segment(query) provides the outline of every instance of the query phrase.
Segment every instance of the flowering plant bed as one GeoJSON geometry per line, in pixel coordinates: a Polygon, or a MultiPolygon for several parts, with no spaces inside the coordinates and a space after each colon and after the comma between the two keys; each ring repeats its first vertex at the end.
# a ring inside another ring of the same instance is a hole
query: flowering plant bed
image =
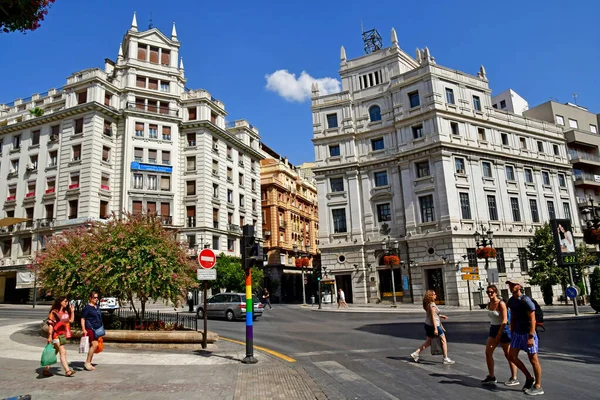
{"type": "Polygon", "coordinates": [[[387,265],[398,265],[400,262],[400,260],[398,256],[394,255],[390,255],[388,256],[384,256],[384,264],[387,265]]]}
{"type": "Polygon", "coordinates": [[[600,243],[600,229],[584,229],[583,233],[584,235],[584,239],[585,243],[590,244],[595,244],[593,245],[600,243]]]}
{"type": "Polygon", "coordinates": [[[488,258],[496,258],[497,253],[495,248],[487,247],[482,247],[484,248],[479,248],[476,250],[476,254],[477,258],[483,259],[488,258]]]}

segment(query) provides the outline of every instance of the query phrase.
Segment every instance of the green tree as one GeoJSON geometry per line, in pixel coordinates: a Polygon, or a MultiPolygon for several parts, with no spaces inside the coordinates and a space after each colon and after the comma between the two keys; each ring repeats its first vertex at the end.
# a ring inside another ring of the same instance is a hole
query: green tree
{"type": "Polygon", "coordinates": [[[45,253],[38,257],[36,266],[40,271],[40,277],[45,287],[51,289],[52,293],[74,295],[84,300],[91,289],[129,301],[137,316],[143,318],[148,300],[161,298],[177,304],[184,301],[184,290],[197,286],[194,276],[196,269],[195,263],[187,257],[185,246],[176,240],[177,233],[164,228],[157,217],[152,215],[134,215],[128,214],[119,219],[114,216],[105,223],[94,223],[87,227],[71,231],[66,231],[52,238],[45,253]],[[141,310],[137,310],[133,302],[137,298],[141,303],[141,310]]]}
{"type": "Polygon", "coordinates": [[[586,295],[585,289],[585,285],[583,283],[583,273],[586,268],[592,265],[597,265],[597,256],[591,253],[587,245],[582,241],[576,248],[577,259],[578,265],[574,269],[574,279],[577,284],[581,289],[582,295],[586,295]]]}
{"type": "Polygon", "coordinates": [[[598,312],[600,312],[600,267],[596,267],[593,272],[590,276],[590,303],[594,309],[598,312]]]}
{"type": "MultiPolygon", "coordinates": [[[[224,288],[230,292],[236,292],[245,293],[245,273],[241,265],[241,258],[224,255],[217,256],[217,263],[215,267],[217,271],[217,279],[213,282],[212,287],[217,290],[224,288]]],[[[254,294],[261,286],[264,279],[264,274],[261,268],[252,268],[252,289],[254,294]]]]}
{"type": "Polygon", "coordinates": [[[20,31],[24,33],[38,29],[47,14],[49,9],[56,0],[4,0],[0,2],[0,32],[9,32],[20,31]]]}
{"type": "Polygon", "coordinates": [[[44,115],[44,111],[42,108],[36,107],[34,108],[29,110],[29,113],[34,117],[40,117],[44,115]]]}
{"type": "Polygon", "coordinates": [[[568,274],[566,269],[558,266],[556,260],[556,253],[555,249],[552,228],[548,222],[536,231],[534,236],[530,241],[527,247],[528,258],[533,261],[533,265],[529,272],[529,284],[538,285],[541,287],[545,305],[551,305],[553,301],[553,291],[552,286],[566,281],[568,274]]]}

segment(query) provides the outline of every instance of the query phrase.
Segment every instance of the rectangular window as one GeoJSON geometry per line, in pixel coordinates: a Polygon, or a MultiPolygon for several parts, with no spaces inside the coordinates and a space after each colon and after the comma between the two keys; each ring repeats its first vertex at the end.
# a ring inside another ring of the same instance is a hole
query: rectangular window
{"type": "Polygon", "coordinates": [[[336,128],[338,127],[338,123],[337,114],[329,114],[326,116],[327,120],[327,125],[328,129],[336,128]]]}
{"type": "Polygon", "coordinates": [[[347,231],[346,220],[346,214],[345,209],[341,208],[343,209],[333,209],[332,211],[333,225],[334,229],[334,233],[346,233],[347,231]]]}
{"type": "Polygon", "coordinates": [[[391,220],[391,210],[390,205],[391,204],[388,203],[384,204],[378,204],[377,207],[377,214],[378,222],[392,221],[391,220]]]}
{"type": "Polygon", "coordinates": [[[559,186],[565,188],[566,186],[566,182],[565,175],[563,174],[558,174],[558,176],[559,186]]]}
{"type": "Polygon", "coordinates": [[[463,158],[455,158],[455,172],[461,174],[465,174],[466,172],[465,166],[465,162],[463,158]]]}
{"type": "Polygon", "coordinates": [[[158,125],[152,124],[150,124],[149,127],[149,138],[154,138],[155,140],[158,136],[158,125]]]}
{"type": "Polygon", "coordinates": [[[478,133],[478,140],[481,141],[486,141],[486,133],[485,128],[478,127],[480,128],[477,129],[478,133]]]}
{"type": "Polygon", "coordinates": [[[219,225],[219,209],[217,208],[213,208],[213,228],[218,229],[219,225]]]}
{"type": "Polygon", "coordinates": [[[188,110],[189,120],[196,120],[197,118],[196,107],[189,107],[188,110]]]}
{"type": "Polygon", "coordinates": [[[509,146],[509,141],[508,134],[506,133],[501,133],[501,138],[503,147],[504,146],[509,146]]]}
{"type": "Polygon", "coordinates": [[[81,159],[81,145],[76,145],[72,147],[72,161],[80,161],[81,159]]]}
{"type": "Polygon", "coordinates": [[[189,133],[186,135],[187,141],[187,146],[190,147],[196,146],[196,133],[189,133]]]}
{"type": "Polygon", "coordinates": [[[133,174],[133,188],[136,189],[143,189],[143,175],[141,174],[133,174]]]}
{"type": "Polygon", "coordinates": [[[218,198],[219,196],[219,185],[215,183],[213,183],[213,197],[218,198]]]}
{"type": "Polygon", "coordinates": [[[498,216],[498,212],[496,203],[496,199],[494,195],[488,195],[487,198],[488,209],[489,217],[490,221],[495,221],[499,220],[498,216]]]}
{"type": "Polygon", "coordinates": [[[152,63],[158,63],[159,59],[159,49],[156,47],[150,47],[150,54],[149,61],[152,63]]]}
{"type": "Polygon", "coordinates": [[[244,185],[244,174],[242,174],[240,173],[238,177],[238,183],[240,187],[243,187],[244,185]]]}
{"type": "Polygon", "coordinates": [[[468,266],[471,267],[476,267],[478,266],[478,262],[476,254],[476,249],[474,248],[467,248],[467,254],[468,266]]]}
{"type": "Polygon", "coordinates": [[[554,205],[553,201],[547,201],[547,204],[549,216],[549,220],[556,219],[556,214],[554,205]]]}
{"type": "Polygon", "coordinates": [[[136,87],[141,88],[145,88],[146,86],[146,77],[141,76],[137,76],[136,79],[136,87]]]}
{"type": "Polygon", "coordinates": [[[188,196],[191,195],[195,195],[196,193],[196,180],[186,181],[186,193],[188,196]]]}
{"type": "Polygon", "coordinates": [[[482,111],[480,97],[478,96],[473,96],[473,105],[474,109],[478,111],[482,111]]]}
{"type": "Polygon", "coordinates": [[[422,125],[417,125],[412,127],[413,139],[418,139],[423,137],[424,136],[423,127],[422,125]]]}
{"type": "Polygon", "coordinates": [[[436,221],[435,220],[433,197],[432,195],[426,195],[428,196],[419,197],[420,206],[421,214],[421,222],[423,223],[436,221]]]}
{"type": "Polygon", "coordinates": [[[520,148],[526,150],[527,148],[526,138],[522,137],[519,138],[520,144],[520,148]]]}
{"type": "Polygon", "coordinates": [[[13,138],[13,149],[15,150],[20,149],[21,145],[21,136],[19,135],[15,135],[13,138]]]}
{"type": "Polygon", "coordinates": [[[101,178],[101,189],[108,190],[110,190],[110,178],[108,174],[102,173],[101,178]]]}
{"type": "Polygon", "coordinates": [[[524,168],[525,180],[528,183],[534,183],[533,176],[533,171],[530,169],[526,168],[525,170],[524,168]]]}
{"type": "Polygon", "coordinates": [[[459,124],[455,122],[450,122],[451,131],[452,135],[456,135],[456,136],[460,135],[459,126],[459,124]]]}
{"type": "Polygon", "coordinates": [[[546,171],[542,171],[541,174],[542,174],[543,182],[544,185],[549,186],[551,185],[549,173],[546,171]]]}
{"type": "Polygon", "coordinates": [[[158,90],[158,80],[156,79],[149,79],[148,82],[148,89],[154,90],[158,90]]]}
{"type": "Polygon", "coordinates": [[[229,182],[233,182],[233,169],[229,167],[227,167],[227,179],[229,182]]]}
{"type": "Polygon", "coordinates": [[[220,237],[218,236],[213,236],[212,239],[212,249],[215,250],[219,250],[219,245],[220,237]]]}
{"type": "Polygon", "coordinates": [[[107,106],[111,106],[111,102],[112,96],[110,93],[105,93],[104,105],[107,106]]]}
{"type": "Polygon", "coordinates": [[[22,254],[25,255],[29,255],[31,254],[32,242],[32,237],[22,238],[22,254]]]}
{"type": "Polygon", "coordinates": [[[138,60],[145,61],[147,60],[147,47],[144,45],[138,45],[138,57],[137,55],[138,60]]]}
{"type": "Polygon", "coordinates": [[[416,91],[414,92],[408,93],[410,108],[412,108],[420,106],[420,99],[418,91],[416,91]]]}
{"type": "Polygon", "coordinates": [[[564,121],[564,117],[559,115],[556,115],[556,124],[564,126],[565,125],[564,121]]]}
{"type": "Polygon", "coordinates": [[[228,252],[234,252],[235,250],[235,239],[229,238],[228,239],[228,252]]]}
{"type": "Polygon", "coordinates": [[[233,204],[233,191],[229,189],[227,191],[227,202],[231,204],[233,204]]]}
{"type": "Polygon", "coordinates": [[[142,122],[136,122],[135,125],[135,136],[139,137],[143,137],[144,135],[145,124],[142,122]]]}
{"type": "Polygon", "coordinates": [[[532,217],[532,221],[535,223],[539,223],[540,221],[540,219],[537,205],[537,201],[535,199],[531,199],[529,200],[531,213],[532,217]]]}
{"type": "Polygon", "coordinates": [[[149,149],[148,152],[148,163],[156,164],[157,162],[157,150],[153,149],[149,149]]]}
{"type": "Polygon", "coordinates": [[[339,177],[337,178],[330,178],[330,182],[331,192],[343,192],[344,190],[344,183],[343,178],[339,177]]]}
{"type": "Polygon", "coordinates": [[[49,153],[49,162],[48,167],[56,167],[57,165],[57,156],[58,152],[56,151],[52,151],[50,152],[49,153]]]}
{"type": "Polygon", "coordinates": [[[106,146],[103,146],[102,159],[103,162],[110,162],[110,148],[106,146]]]}
{"type": "Polygon", "coordinates": [[[336,157],[340,156],[340,146],[338,145],[330,145],[329,148],[330,157],[336,157]]]}
{"type": "Polygon", "coordinates": [[[217,114],[211,111],[210,115],[210,119],[211,123],[216,124],[217,122],[217,114]]]}
{"type": "Polygon", "coordinates": [[[161,49],[161,64],[164,65],[170,65],[170,50],[165,49],[161,49]]]}
{"type": "Polygon", "coordinates": [[[459,196],[460,196],[460,200],[462,217],[464,219],[472,219],[471,211],[470,207],[469,194],[467,193],[460,193],[459,196]]]}
{"type": "Polygon", "coordinates": [[[244,208],[245,206],[245,196],[241,194],[239,196],[239,206],[240,208],[244,208]]]}
{"type": "Polygon", "coordinates": [[[387,172],[385,171],[380,171],[382,172],[378,172],[374,173],[375,186],[377,187],[384,186],[388,185],[387,172]]]}
{"type": "Polygon", "coordinates": [[[541,141],[537,141],[537,146],[539,154],[540,153],[544,153],[544,149],[543,142],[541,141]]]}
{"type": "Polygon", "coordinates": [[[372,139],[371,141],[372,151],[384,150],[384,142],[383,138],[378,138],[376,139],[372,139]]]}
{"type": "Polygon", "coordinates": [[[518,198],[514,197],[510,198],[512,214],[514,223],[515,222],[520,222],[521,218],[519,204],[518,198]]]}
{"type": "Polygon", "coordinates": [[[160,86],[160,90],[163,92],[169,92],[169,82],[167,82],[161,81],[160,86]]]}
{"type": "Polygon", "coordinates": [[[447,88],[445,89],[446,97],[446,102],[449,104],[455,104],[454,94],[453,89],[449,88],[447,88]]]}
{"type": "Polygon", "coordinates": [[[134,161],[139,162],[143,162],[143,149],[141,148],[136,148],[138,147],[134,148],[134,161]]]}
{"type": "Polygon", "coordinates": [[[598,132],[597,130],[597,126],[592,124],[589,125],[590,129],[590,133],[591,132],[595,134],[599,133],[598,132]]]}
{"type": "Polygon", "coordinates": [[[553,152],[555,156],[559,156],[560,155],[559,146],[555,144],[553,146],[553,152]]]}
{"type": "Polygon", "coordinates": [[[186,170],[189,171],[194,171],[196,168],[196,157],[194,156],[188,156],[186,160],[186,170]]]}
{"type": "Polygon", "coordinates": [[[563,206],[564,218],[567,219],[571,220],[572,218],[570,207],[570,204],[567,202],[563,202],[563,206]]]}
{"type": "Polygon", "coordinates": [[[500,107],[501,109],[505,109],[506,107],[506,102],[505,100],[501,100],[500,103],[500,107]]]}
{"type": "Polygon", "coordinates": [[[506,268],[504,256],[503,248],[496,248],[496,261],[497,265],[498,273],[505,274],[506,272],[506,268]]]}
{"type": "Polygon", "coordinates": [[[83,104],[87,102],[87,90],[77,93],[78,104],[83,104]]]}
{"type": "Polygon", "coordinates": [[[518,248],[518,256],[521,269],[521,272],[528,272],[529,268],[528,267],[528,263],[527,250],[524,248],[518,248]]]}
{"type": "Polygon", "coordinates": [[[70,219],[74,219],[78,218],[78,200],[70,200],[68,203],[69,211],[68,218],[70,219]]]}
{"type": "Polygon", "coordinates": [[[186,225],[188,228],[197,226],[196,225],[196,207],[194,206],[187,206],[186,209],[186,215],[187,219],[186,221],[186,225]]]}
{"type": "Polygon", "coordinates": [[[507,180],[510,181],[515,181],[515,177],[514,168],[515,167],[507,165],[505,168],[507,180]]]}
{"type": "Polygon", "coordinates": [[[34,146],[39,145],[40,134],[40,130],[36,130],[32,132],[32,138],[31,145],[34,146]]]}
{"type": "Polygon", "coordinates": [[[170,153],[169,151],[165,151],[163,150],[161,154],[162,158],[162,164],[165,165],[170,165],[170,153]]]}
{"type": "Polygon", "coordinates": [[[58,125],[53,125],[55,126],[51,126],[50,140],[56,140],[58,137],[60,129],[60,126],[58,125]]]}
{"type": "Polygon", "coordinates": [[[420,178],[430,176],[429,164],[428,160],[423,162],[419,162],[415,164],[416,169],[417,173],[417,177],[420,178]]]}
{"type": "Polygon", "coordinates": [[[151,190],[157,190],[157,176],[155,175],[148,175],[148,189],[151,190]]]}
{"type": "Polygon", "coordinates": [[[251,179],[251,189],[252,191],[256,191],[256,181],[255,179],[251,179]]]}
{"type": "Polygon", "coordinates": [[[161,176],[161,180],[160,178],[161,184],[161,191],[170,191],[170,177],[168,176],[161,176]]]}
{"type": "Polygon", "coordinates": [[[571,128],[578,129],[578,121],[573,119],[569,118],[569,125],[571,128]]]}
{"type": "Polygon", "coordinates": [[[482,168],[483,176],[487,178],[492,178],[492,170],[491,163],[489,162],[482,162],[482,168]]]}
{"type": "Polygon", "coordinates": [[[74,134],[79,134],[83,133],[83,128],[84,122],[83,118],[81,118],[75,120],[75,127],[74,134]]]}

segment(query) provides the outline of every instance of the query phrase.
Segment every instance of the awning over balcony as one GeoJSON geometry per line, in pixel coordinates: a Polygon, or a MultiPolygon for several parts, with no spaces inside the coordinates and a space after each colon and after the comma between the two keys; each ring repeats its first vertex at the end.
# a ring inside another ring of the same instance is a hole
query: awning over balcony
{"type": "Polygon", "coordinates": [[[0,227],[4,227],[8,226],[27,221],[31,221],[31,219],[25,218],[9,217],[4,218],[0,219],[0,227]]]}

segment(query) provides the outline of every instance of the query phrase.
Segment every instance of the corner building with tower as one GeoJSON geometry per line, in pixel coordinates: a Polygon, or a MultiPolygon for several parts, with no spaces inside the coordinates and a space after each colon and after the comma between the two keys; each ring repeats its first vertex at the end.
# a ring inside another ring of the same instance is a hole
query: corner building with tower
{"type": "Polygon", "coordinates": [[[170,38],[154,27],[140,32],[134,15],[131,26],[124,36],[116,60],[105,59],[104,69],[92,68],[71,74],[63,87],[0,105],[0,206],[4,217],[24,218],[28,220],[0,229],[0,302],[22,302],[31,296],[27,267],[36,251],[44,248],[47,238],[63,230],[94,220],[105,220],[113,212],[156,213],[165,226],[177,229],[188,244],[190,256],[194,256],[199,248],[210,247],[218,253],[240,256],[241,227],[246,224],[255,225],[258,237],[262,235],[260,204],[260,174],[259,131],[244,119],[226,123],[225,105],[205,90],[187,89],[183,62],[179,55],[180,44],[174,24],[170,38]]]}
{"type": "MultiPolygon", "coordinates": [[[[415,59],[399,47],[396,32],[392,29],[390,47],[381,47],[381,38],[375,30],[364,33],[366,55],[349,60],[343,46],[340,55],[341,93],[321,95],[317,84],[312,87],[312,113],[319,212],[321,263],[328,276],[345,291],[347,300],[357,303],[392,301],[394,286],[397,302],[420,302],[426,290],[435,290],[442,304],[466,306],[487,301],[478,287],[497,282],[504,298],[509,296],[504,280],[511,279],[524,282],[525,292],[541,300],[540,288],[528,284],[531,261],[526,259],[524,251],[536,229],[551,218],[579,219],[573,188],[573,179],[562,127],[493,108],[487,75],[483,66],[473,75],[438,65],[428,49],[417,49],[415,59]],[[497,256],[487,260],[477,257],[477,247],[490,239],[497,256]],[[387,265],[392,253],[401,259],[398,265],[387,265]]],[[[573,223],[575,236],[580,235],[579,223],[573,223]]]]}

